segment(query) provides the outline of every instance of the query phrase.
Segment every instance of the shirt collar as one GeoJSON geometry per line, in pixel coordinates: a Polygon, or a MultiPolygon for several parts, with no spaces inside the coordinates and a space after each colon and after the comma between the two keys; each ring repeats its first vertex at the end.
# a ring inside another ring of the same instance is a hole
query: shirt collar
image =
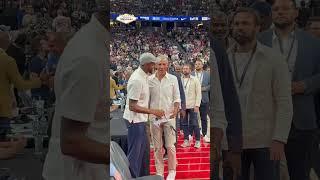
{"type": "MultiPolygon", "coordinates": [[[[278,38],[278,34],[277,36],[276,32],[274,27],[272,31],[273,33],[273,40],[277,39],[278,38]]],[[[295,30],[296,32],[295,28],[290,34],[289,38],[293,38],[295,35],[295,30]]]]}
{"type": "Polygon", "coordinates": [[[137,70],[137,72],[145,78],[149,77],[148,76],[148,74],[144,72],[141,68],[140,66],[137,70]]]}
{"type": "MultiPolygon", "coordinates": [[[[167,71],[164,77],[164,78],[169,79],[169,73],[167,71]]],[[[155,73],[151,75],[150,78],[152,79],[156,78],[156,73],[155,73]]]]}
{"type": "MultiPolygon", "coordinates": [[[[265,49],[265,48],[258,40],[257,42],[256,53],[264,53],[265,49]]],[[[230,47],[227,51],[228,54],[234,52],[235,49],[237,45],[237,43],[236,43],[230,47]]]]}

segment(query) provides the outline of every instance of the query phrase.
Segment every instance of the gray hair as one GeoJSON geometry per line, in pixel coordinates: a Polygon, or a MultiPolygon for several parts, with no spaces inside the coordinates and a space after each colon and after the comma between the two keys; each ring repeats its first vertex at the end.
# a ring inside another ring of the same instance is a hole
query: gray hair
{"type": "Polygon", "coordinates": [[[157,63],[158,63],[162,60],[164,60],[169,63],[168,56],[164,55],[159,55],[157,58],[157,63]]]}

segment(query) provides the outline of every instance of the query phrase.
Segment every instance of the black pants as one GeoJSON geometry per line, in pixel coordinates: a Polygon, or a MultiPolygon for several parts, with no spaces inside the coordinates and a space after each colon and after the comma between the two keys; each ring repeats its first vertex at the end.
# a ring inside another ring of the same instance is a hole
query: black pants
{"type": "Polygon", "coordinates": [[[186,112],[186,116],[184,120],[182,120],[182,127],[184,134],[184,140],[188,140],[189,139],[189,135],[195,134],[195,137],[196,141],[200,141],[200,131],[198,121],[198,113],[194,112],[194,109],[187,109],[186,112]]]}
{"type": "MultiPolygon", "coordinates": [[[[250,168],[252,164],[254,168],[254,179],[257,180],[280,180],[280,165],[279,161],[274,161],[270,160],[270,153],[269,148],[261,148],[257,149],[249,149],[243,150],[242,154],[241,155],[241,176],[236,179],[239,180],[250,180],[250,168]]],[[[227,163],[223,165],[224,171],[224,172],[223,176],[225,180],[232,180],[234,174],[232,169],[227,163]]],[[[225,159],[226,152],[223,152],[223,155],[225,159]]]]}
{"type": "Polygon", "coordinates": [[[7,135],[10,131],[11,128],[10,123],[10,119],[6,117],[0,117],[0,141],[7,141],[7,135]]]}
{"type": "Polygon", "coordinates": [[[316,142],[313,149],[312,154],[312,168],[314,169],[317,176],[320,177],[320,134],[319,130],[320,131],[319,129],[317,135],[316,140],[316,142]]]}
{"type": "Polygon", "coordinates": [[[299,130],[294,127],[294,125],[292,125],[287,143],[285,150],[290,180],[309,180],[310,173],[312,164],[312,152],[316,144],[316,140],[317,130],[299,130]]]}
{"type": "Polygon", "coordinates": [[[202,134],[204,137],[207,133],[207,119],[209,104],[207,103],[201,103],[199,110],[200,112],[201,124],[202,130],[202,134]]]}
{"type": "Polygon", "coordinates": [[[145,166],[146,156],[148,153],[147,149],[149,148],[148,145],[148,141],[146,131],[146,123],[142,122],[140,123],[129,123],[128,128],[128,134],[127,138],[128,142],[128,155],[127,155],[130,165],[130,169],[132,177],[136,178],[137,177],[141,177],[145,175],[146,174],[141,174],[144,172],[145,166]]]}

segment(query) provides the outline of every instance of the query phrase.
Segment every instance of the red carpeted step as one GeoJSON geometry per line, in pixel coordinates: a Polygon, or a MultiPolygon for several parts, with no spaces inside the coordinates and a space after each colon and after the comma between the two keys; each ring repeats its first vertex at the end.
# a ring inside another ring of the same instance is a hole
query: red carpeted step
{"type": "MultiPolygon", "coordinates": [[[[190,158],[177,158],[178,164],[199,163],[210,163],[210,158],[206,157],[192,157],[190,158]]],[[[152,166],[155,162],[153,156],[151,160],[150,159],[150,163],[152,166]]],[[[167,164],[167,161],[165,161],[165,164],[167,164]]]]}
{"type": "MultiPolygon", "coordinates": [[[[180,146],[183,144],[183,136],[180,135],[177,144],[176,154],[178,163],[177,167],[176,180],[183,179],[190,179],[205,180],[209,180],[210,178],[210,143],[204,143],[202,139],[201,140],[201,148],[198,149],[194,148],[195,141],[194,140],[190,141],[190,147],[184,148],[180,146]]],[[[152,148],[151,147],[150,158],[150,174],[154,175],[156,173],[154,157],[154,152],[152,148]]],[[[166,177],[168,173],[168,162],[166,159],[164,162],[164,176],[166,177]]]]}
{"type": "MultiPolygon", "coordinates": [[[[196,180],[201,179],[210,179],[210,170],[204,171],[200,171],[196,170],[196,171],[189,170],[187,171],[177,171],[176,178],[177,179],[198,179],[196,180]]],[[[167,177],[168,173],[166,171],[164,174],[164,177],[167,177]]],[[[151,173],[151,175],[155,175],[155,173],[151,173]]]]}

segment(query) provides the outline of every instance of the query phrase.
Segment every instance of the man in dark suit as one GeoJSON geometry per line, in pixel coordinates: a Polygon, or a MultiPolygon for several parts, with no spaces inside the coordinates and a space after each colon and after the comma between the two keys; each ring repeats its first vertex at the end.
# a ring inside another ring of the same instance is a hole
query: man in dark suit
{"type": "MultiPolygon", "coordinates": [[[[318,128],[317,143],[315,144],[312,158],[313,160],[313,164],[312,166],[316,173],[319,178],[320,176],[320,145],[319,147],[320,141],[320,118],[320,91],[315,97],[316,108],[318,124],[318,128]]],[[[308,32],[316,38],[320,39],[320,31],[319,26],[320,28],[320,18],[318,17],[311,17],[308,21],[306,29],[308,32]]]]}
{"type": "Polygon", "coordinates": [[[320,46],[320,42],[307,33],[296,28],[295,20],[299,14],[294,0],[275,0],[272,5],[272,15],[275,28],[260,34],[259,40],[266,45],[271,47],[281,52],[288,64],[288,66],[292,76],[292,94],[294,111],[292,124],[286,148],[286,155],[289,174],[291,180],[304,180],[309,179],[309,177],[311,166],[311,150],[315,143],[316,132],[318,128],[314,97],[319,92],[320,86],[320,55],[319,50],[320,46]]]}
{"type": "Polygon", "coordinates": [[[207,136],[207,127],[208,121],[207,117],[208,113],[209,101],[210,81],[210,77],[209,73],[203,70],[203,62],[199,59],[198,58],[195,62],[195,72],[192,73],[192,75],[198,78],[201,84],[202,96],[202,98],[200,108],[201,125],[202,133],[205,142],[210,142],[209,136],[208,138],[207,136]]]}

